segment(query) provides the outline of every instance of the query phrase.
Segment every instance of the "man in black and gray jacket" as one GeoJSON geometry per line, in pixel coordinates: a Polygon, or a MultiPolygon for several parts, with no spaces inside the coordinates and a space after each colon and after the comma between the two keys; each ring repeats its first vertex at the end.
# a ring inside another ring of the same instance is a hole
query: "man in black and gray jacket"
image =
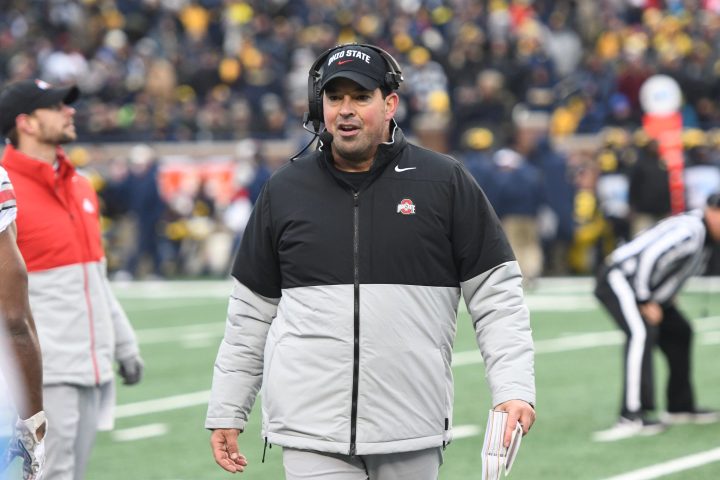
{"type": "Polygon", "coordinates": [[[610,254],[598,275],[595,294],[627,338],[624,353],[624,374],[623,395],[619,421],[611,429],[595,432],[596,441],[612,441],[637,435],[649,435],[661,432],[666,424],[686,422],[708,423],[717,421],[720,417],[717,412],[698,408],[695,402],[690,366],[692,330],[688,321],[676,306],[675,297],[689,277],[703,272],[710,254],[710,247],[720,241],[720,193],[708,197],[706,207],[668,218],[642,233],[610,254]],[[667,389],[667,412],[663,414],[660,422],[650,416],[655,409],[652,352],[656,344],[668,360],[669,378],[667,389]]]}
{"type": "Polygon", "coordinates": [[[521,272],[498,221],[480,188],[458,160],[409,144],[393,120],[398,104],[396,62],[385,52],[373,46],[350,44],[331,49],[315,62],[322,67],[316,90],[325,128],[318,151],[289,162],[271,177],[257,202],[233,265],[234,289],[230,297],[226,330],[216,361],[206,427],[212,430],[211,443],[216,462],[228,472],[243,471],[248,465],[236,442],[262,385],[262,429],[266,442],[282,446],[286,478],[436,480],[444,447],[452,438],[453,385],[451,367],[459,295],[464,296],[483,356],[494,408],[510,412],[505,443],[519,420],[525,434],[535,421],[535,398],[533,348],[528,312],[523,299],[521,272]]]}

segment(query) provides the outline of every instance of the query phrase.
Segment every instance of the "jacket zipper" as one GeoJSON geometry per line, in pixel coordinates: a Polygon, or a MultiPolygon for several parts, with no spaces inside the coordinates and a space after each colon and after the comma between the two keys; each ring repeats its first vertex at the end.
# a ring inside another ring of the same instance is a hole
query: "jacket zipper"
{"type": "Polygon", "coordinates": [[[95,382],[96,385],[100,385],[100,371],[97,357],[95,331],[95,323],[93,307],[90,291],[90,282],[87,262],[90,250],[90,245],[88,236],[87,227],[84,220],[82,208],[76,202],[76,197],[74,191],[69,191],[74,187],[65,183],[64,188],[65,201],[64,204],[68,211],[73,228],[82,232],[84,242],[80,242],[83,246],[82,257],[80,260],[83,270],[83,286],[88,318],[90,353],[95,382]]]}
{"type": "Polygon", "coordinates": [[[353,192],[354,204],[354,227],[353,250],[354,298],[354,350],[353,373],[353,380],[351,408],[351,419],[350,446],[349,455],[356,455],[357,406],[358,399],[359,379],[359,356],[360,352],[359,347],[359,330],[360,326],[359,309],[359,203],[359,192],[353,192]]]}

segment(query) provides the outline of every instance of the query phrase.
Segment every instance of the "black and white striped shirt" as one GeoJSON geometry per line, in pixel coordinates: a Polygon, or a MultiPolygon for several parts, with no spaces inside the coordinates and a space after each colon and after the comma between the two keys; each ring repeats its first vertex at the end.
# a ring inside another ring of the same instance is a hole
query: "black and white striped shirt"
{"type": "Polygon", "coordinates": [[[10,223],[14,221],[16,217],[16,202],[14,192],[7,173],[1,166],[0,168],[0,232],[4,231],[10,223]]]}
{"type": "Polygon", "coordinates": [[[702,273],[706,265],[710,252],[706,245],[707,230],[703,218],[702,210],[694,210],[689,212],[671,217],[643,232],[630,242],[616,249],[609,257],[610,266],[620,269],[626,276],[635,293],[636,298],[639,303],[651,301],[661,303],[671,300],[689,277],[702,273]]]}

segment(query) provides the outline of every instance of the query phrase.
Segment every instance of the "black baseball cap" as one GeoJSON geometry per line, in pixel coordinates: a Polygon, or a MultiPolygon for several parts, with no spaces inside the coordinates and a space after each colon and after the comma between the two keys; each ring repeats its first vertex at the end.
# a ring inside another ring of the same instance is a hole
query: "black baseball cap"
{"type": "Polygon", "coordinates": [[[79,96],[79,89],[75,86],[56,87],[44,81],[37,79],[33,80],[25,80],[9,84],[0,93],[0,133],[7,134],[15,125],[16,117],[21,114],[28,114],[37,109],[51,107],[61,102],[65,104],[72,104],[79,96]]]}
{"type": "Polygon", "coordinates": [[[385,78],[388,68],[379,52],[371,48],[354,44],[348,44],[331,52],[324,63],[321,79],[321,91],[325,88],[328,82],[336,78],[347,78],[357,83],[366,89],[372,91],[386,83],[385,78]]]}

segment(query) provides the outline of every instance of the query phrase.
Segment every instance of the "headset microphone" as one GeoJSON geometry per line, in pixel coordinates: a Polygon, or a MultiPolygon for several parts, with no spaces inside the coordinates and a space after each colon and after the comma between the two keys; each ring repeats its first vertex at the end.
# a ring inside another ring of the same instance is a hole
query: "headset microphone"
{"type": "Polygon", "coordinates": [[[320,143],[321,141],[323,145],[329,145],[331,144],[333,140],[333,136],[329,131],[325,130],[319,135],[320,143]]]}

